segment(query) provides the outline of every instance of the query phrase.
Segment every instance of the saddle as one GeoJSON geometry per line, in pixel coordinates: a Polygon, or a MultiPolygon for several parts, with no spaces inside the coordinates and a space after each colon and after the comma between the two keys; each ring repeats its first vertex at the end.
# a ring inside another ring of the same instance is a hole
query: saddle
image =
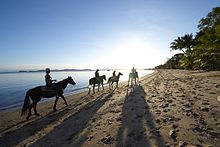
{"type": "Polygon", "coordinates": [[[117,78],[117,76],[112,76],[112,81],[117,81],[118,76],[117,78]]]}
{"type": "Polygon", "coordinates": [[[131,76],[134,78],[138,78],[138,72],[130,72],[131,76]]]}
{"type": "Polygon", "coordinates": [[[41,86],[41,91],[44,93],[55,93],[56,91],[56,89],[55,88],[51,86],[52,87],[45,86],[41,86]]]}
{"type": "Polygon", "coordinates": [[[100,83],[102,79],[101,79],[100,75],[99,77],[95,77],[96,81],[99,83],[100,83]]]}

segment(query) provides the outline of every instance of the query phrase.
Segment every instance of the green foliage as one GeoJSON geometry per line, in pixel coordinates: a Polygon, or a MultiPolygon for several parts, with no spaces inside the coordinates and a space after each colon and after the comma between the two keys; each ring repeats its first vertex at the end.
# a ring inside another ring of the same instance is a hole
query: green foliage
{"type": "Polygon", "coordinates": [[[198,27],[200,31],[205,30],[203,29],[208,29],[213,28],[220,23],[220,7],[216,7],[215,9],[214,7],[211,13],[210,11],[206,17],[201,19],[199,22],[198,27]]]}
{"type": "Polygon", "coordinates": [[[170,49],[171,48],[173,50],[180,50],[184,53],[186,52],[183,50],[184,46],[183,44],[184,44],[182,39],[183,38],[179,37],[172,42],[171,43],[170,49]]]}
{"type": "Polygon", "coordinates": [[[170,49],[171,48],[173,50],[181,50],[183,53],[190,52],[192,48],[195,43],[195,39],[194,41],[193,36],[192,34],[185,34],[185,35],[181,37],[177,37],[177,39],[176,39],[172,42],[171,43],[170,49]]]}
{"type": "Polygon", "coordinates": [[[194,61],[192,55],[188,56],[185,54],[184,54],[180,60],[179,63],[180,63],[180,67],[181,67],[185,69],[193,69],[193,63],[194,61]]]}
{"type": "Polygon", "coordinates": [[[170,49],[171,48],[173,50],[181,50],[184,54],[180,60],[179,63],[180,61],[180,67],[187,69],[192,69],[193,66],[192,49],[195,44],[195,39],[194,39],[192,34],[185,34],[184,36],[180,37],[179,37],[172,42],[171,43],[170,49]]]}
{"type": "MultiPolygon", "coordinates": [[[[205,29],[198,34],[197,37],[198,42],[196,45],[194,50],[195,60],[194,68],[197,69],[202,69],[213,70],[220,69],[220,39],[215,28],[211,28],[213,29],[205,29]]],[[[217,28],[218,30],[218,27],[217,28]]]]}
{"type": "Polygon", "coordinates": [[[158,68],[175,68],[194,69],[215,70],[220,70],[220,7],[215,7],[217,8],[213,8],[212,12],[209,12],[208,15],[200,20],[198,26],[199,30],[194,39],[192,34],[187,34],[181,37],[177,37],[170,45],[171,50],[179,50],[183,52],[183,54],[175,55],[163,65],[158,66],[158,68]],[[178,56],[178,59],[174,59],[178,56]]]}
{"type": "Polygon", "coordinates": [[[197,43],[194,48],[195,60],[194,68],[197,69],[202,69],[213,70],[220,69],[220,7],[215,7],[217,8],[213,8],[212,12],[208,13],[208,15],[204,18],[202,18],[199,22],[198,29],[199,27],[200,31],[196,36],[197,43]]]}
{"type": "Polygon", "coordinates": [[[166,62],[165,64],[157,66],[157,67],[154,68],[159,69],[181,69],[179,62],[183,55],[184,54],[177,54],[175,55],[166,62]]]}

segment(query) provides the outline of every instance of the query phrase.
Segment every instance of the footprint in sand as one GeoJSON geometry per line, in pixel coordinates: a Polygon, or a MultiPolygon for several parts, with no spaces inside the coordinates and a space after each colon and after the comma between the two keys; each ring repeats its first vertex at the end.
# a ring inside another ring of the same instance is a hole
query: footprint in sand
{"type": "Polygon", "coordinates": [[[161,110],[157,110],[154,112],[158,115],[162,114],[161,113],[161,110]]]}
{"type": "Polygon", "coordinates": [[[91,135],[87,137],[87,141],[91,141],[94,137],[95,136],[91,135]]]}
{"type": "Polygon", "coordinates": [[[122,121],[122,117],[118,117],[116,120],[117,122],[121,122],[122,121]]]}
{"type": "Polygon", "coordinates": [[[220,96],[218,96],[217,99],[218,102],[220,102],[220,96]]]}
{"type": "Polygon", "coordinates": [[[202,105],[209,105],[209,103],[205,102],[203,102],[202,105]]]}
{"type": "Polygon", "coordinates": [[[175,129],[171,129],[169,132],[169,136],[174,140],[176,141],[177,133],[177,132],[175,129]]]}
{"type": "Polygon", "coordinates": [[[217,94],[213,91],[210,91],[209,94],[217,94]]]}
{"type": "Polygon", "coordinates": [[[113,143],[115,139],[109,135],[105,136],[107,137],[103,137],[100,141],[105,144],[109,144],[107,145],[113,144],[113,143]]]}
{"type": "Polygon", "coordinates": [[[199,108],[201,109],[200,110],[204,112],[209,112],[209,106],[207,107],[203,106],[199,108]]]}

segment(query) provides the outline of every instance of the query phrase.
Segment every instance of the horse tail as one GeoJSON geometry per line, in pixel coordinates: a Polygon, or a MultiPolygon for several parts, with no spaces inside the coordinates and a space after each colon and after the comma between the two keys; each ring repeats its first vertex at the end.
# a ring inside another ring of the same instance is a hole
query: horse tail
{"type": "Polygon", "coordinates": [[[22,109],[21,116],[26,114],[27,112],[27,110],[30,104],[30,98],[29,100],[30,93],[29,95],[30,91],[27,91],[26,94],[24,102],[22,109]]]}

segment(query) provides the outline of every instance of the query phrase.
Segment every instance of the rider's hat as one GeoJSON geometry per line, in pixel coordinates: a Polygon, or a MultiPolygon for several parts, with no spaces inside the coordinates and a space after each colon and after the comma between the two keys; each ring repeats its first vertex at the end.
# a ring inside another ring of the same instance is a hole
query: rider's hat
{"type": "Polygon", "coordinates": [[[46,73],[50,73],[50,68],[46,68],[46,73]]]}

